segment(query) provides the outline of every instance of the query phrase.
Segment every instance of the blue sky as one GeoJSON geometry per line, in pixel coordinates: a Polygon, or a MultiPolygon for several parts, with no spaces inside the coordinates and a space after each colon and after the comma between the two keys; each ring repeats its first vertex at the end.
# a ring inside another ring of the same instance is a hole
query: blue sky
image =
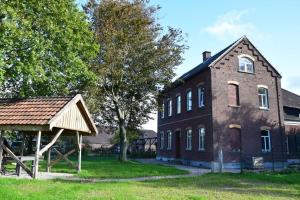
{"type": "MultiPolygon", "coordinates": [[[[181,66],[176,70],[178,76],[186,72],[198,64],[202,62],[202,51],[209,50],[214,54],[221,50],[245,34],[264,56],[282,75],[282,87],[300,95],[300,10],[300,0],[287,0],[283,1],[275,0],[253,0],[249,1],[233,0],[228,0],[224,1],[216,0],[152,0],[149,4],[158,5],[162,7],[158,14],[159,22],[165,27],[170,26],[182,29],[185,34],[187,34],[186,38],[189,48],[184,55],[185,60],[181,66]]],[[[86,3],[86,0],[77,0],[78,4],[86,3]]],[[[148,127],[153,127],[154,122],[148,127]]]]}

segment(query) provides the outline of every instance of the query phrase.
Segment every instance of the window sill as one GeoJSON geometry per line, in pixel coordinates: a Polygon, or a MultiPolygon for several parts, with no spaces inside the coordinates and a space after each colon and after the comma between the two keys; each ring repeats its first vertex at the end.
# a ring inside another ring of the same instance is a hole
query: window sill
{"type": "Polygon", "coordinates": [[[271,153],[271,149],[270,151],[262,151],[263,154],[267,154],[271,153]]]}
{"type": "Polygon", "coordinates": [[[238,72],[243,73],[254,75],[256,74],[253,72],[249,72],[238,70],[238,72]]]}
{"type": "Polygon", "coordinates": [[[184,149],[187,151],[191,151],[193,149],[190,148],[186,149],[188,148],[184,149]]]}
{"type": "Polygon", "coordinates": [[[191,112],[193,110],[187,110],[187,112],[191,112]]]}
{"type": "Polygon", "coordinates": [[[265,110],[269,111],[271,109],[269,108],[263,107],[259,107],[260,110],[265,110]]]}
{"type": "Polygon", "coordinates": [[[171,148],[167,148],[168,151],[173,150],[171,148]]]}
{"type": "Polygon", "coordinates": [[[198,106],[199,109],[204,109],[205,106],[204,105],[202,106],[198,106]]]}
{"type": "Polygon", "coordinates": [[[236,108],[240,108],[242,106],[236,105],[228,105],[228,107],[236,108]]]}

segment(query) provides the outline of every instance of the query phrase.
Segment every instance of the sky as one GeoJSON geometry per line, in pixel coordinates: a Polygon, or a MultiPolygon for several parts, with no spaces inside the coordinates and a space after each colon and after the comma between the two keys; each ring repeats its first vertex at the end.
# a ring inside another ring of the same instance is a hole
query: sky
{"type": "MultiPolygon", "coordinates": [[[[161,5],[161,10],[157,13],[158,22],[165,27],[169,26],[181,29],[185,35],[189,49],[183,54],[184,60],[183,64],[177,67],[176,71],[177,77],[188,71],[202,62],[202,52],[206,50],[211,51],[213,55],[244,35],[246,35],[249,39],[264,56],[277,70],[282,76],[282,87],[300,95],[300,0],[287,0],[283,1],[279,0],[253,0],[249,1],[233,0],[219,1],[221,0],[150,0],[150,5],[161,5]]],[[[155,119],[148,122],[143,128],[157,130],[157,121],[155,119]]],[[[84,4],[87,0],[77,0],[78,5],[84,4]]]]}

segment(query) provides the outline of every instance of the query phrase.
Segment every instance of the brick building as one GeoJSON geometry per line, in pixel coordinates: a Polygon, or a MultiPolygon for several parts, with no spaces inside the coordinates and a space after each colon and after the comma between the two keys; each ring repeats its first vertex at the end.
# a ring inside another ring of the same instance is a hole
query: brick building
{"type": "Polygon", "coordinates": [[[240,163],[255,157],[261,157],[265,167],[279,167],[285,164],[287,147],[284,126],[284,115],[281,84],[281,76],[276,70],[246,37],[243,37],[213,56],[207,51],[203,52],[203,62],[183,75],[161,94],[160,101],[160,111],[158,115],[158,144],[157,159],[164,160],[177,160],[188,164],[216,169],[221,167],[228,168],[240,168],[240,163]]]}

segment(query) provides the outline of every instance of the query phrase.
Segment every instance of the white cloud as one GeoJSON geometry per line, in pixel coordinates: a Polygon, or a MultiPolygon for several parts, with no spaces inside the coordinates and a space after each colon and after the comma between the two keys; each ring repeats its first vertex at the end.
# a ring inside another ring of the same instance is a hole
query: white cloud
{"type": "Polygon", "coordinates": [[[262,37],[263,35],[258,33],[255,26],[251,23],[249,22],[245,22],[243,19],[244,16],[249,14],[249,10],[235,11],[235,10],[227,13],[217,19],[216,22],[209,26],[204,29],[207,32],[221,39],[229,37],[234,37],[236,38],[245,35],[249,36],[262,37]]]}

